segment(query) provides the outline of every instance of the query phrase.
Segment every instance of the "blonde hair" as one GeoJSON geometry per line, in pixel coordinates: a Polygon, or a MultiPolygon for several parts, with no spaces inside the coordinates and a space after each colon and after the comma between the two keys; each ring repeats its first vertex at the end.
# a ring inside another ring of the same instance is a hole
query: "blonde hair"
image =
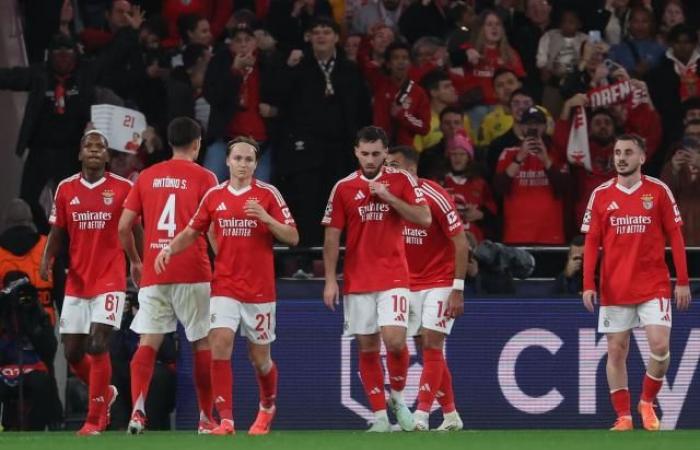
{"type": "Polygon", "coordinates": [[[501,25],[502,31],[502,37],[497,46],[499,53],[505,64],[509,65],[513,63],[515,59],[514,55],[515,51],[511,46],[508,41],[503,22],[496,12],[492,10],[485,10],[479,15],[478,25],[473,42],[474,48],[482,55],[486,45],[486,41],[484,35],[484,26],[487,19],[490,15],[496,17],[501,25]]]}

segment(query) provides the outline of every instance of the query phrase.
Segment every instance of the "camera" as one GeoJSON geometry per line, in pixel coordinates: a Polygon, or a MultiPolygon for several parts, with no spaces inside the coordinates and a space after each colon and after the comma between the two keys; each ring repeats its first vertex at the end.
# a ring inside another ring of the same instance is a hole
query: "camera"
{"type": "Polygon", "coordinates": [[[40,315],[42,311],[39,301],[37,289],[29,281],[28,277],[24,276],[9,283],[0,293],[0,328],[7,331],[15,333],[21,333],[25,325],[33,324],[37,311],[40,315]]]}
{"type": "Polygon", "coordinates": [[[486,268],[493,272],[501,274],[509,274],[517,278],[525,279],[531,275],[535,268],[535,258],[528,252],[518,248],[506,246],[500,243],[495,243],[485,239],[477,248],[474,255],[481,267],[486,268]]]}

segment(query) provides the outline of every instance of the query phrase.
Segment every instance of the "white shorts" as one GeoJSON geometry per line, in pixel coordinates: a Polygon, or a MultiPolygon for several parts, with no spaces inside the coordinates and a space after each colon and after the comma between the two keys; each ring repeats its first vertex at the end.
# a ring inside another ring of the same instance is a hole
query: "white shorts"
{"type": "Polygon", "coordinates": [[[209,329],[222,328],[228,328],[237,333],[240,324],[241,335],[247,338],[252,344],[263,345],[272,343],[276,338],[275,330],[276,326],[276,302],[260,303],[245,303],[229,297],[216,296],[211,298],[210,309],[211,313],[209,329]]]}
{"type": "Polygon", "coordinates": [[[369,335],[378,333],[383,326],[396,326],[407,327],[409,311],[410,290],[404,288],[396,288],[391,290],[359,294],[346,294],[343,299],[344,309],[344,332],[345,336],[358,335],[369,335]]]}
{"type": "Polygon", "coordinates": [[[126,296],[124,292],[107,292],[91,298],[82,298],[65,295],[59,325],[59,332],[62,334],[90,334],[91,323],[97,323],[109,325],[117,329],[120,329],[126,296]]]}
{"type": "Polygon", "coordinates": [[[601,306],[599,311],[598,332],[603,333],[611,333],[627,331],[631,329],[648,325],[672,326],[672,315],[671,300],[666,298],[657,298],[637,305],[619,306],[601,306]]]}
{"type": "Polygon", "coordinates": [[[138,295],[139,309],[131,325],[131,329],[138,334],[164,334],[176,331],[178,319],[183,325],[188,341],[193,342],[207,337],[209,329],[209,303],[210,285],[207,281],[200,283],[191,283],[152,285],[140,289],[138,295]]]}
{"type": "Polygon", "coordinates": [[[408,326],[408,336],[416,336],[420,334],[421,327],[449,335],[454,323],[454,319],[445,316],[447,305],[447,299],[452,291],[452,287],[440,287],[411,292],[408,326]]]}

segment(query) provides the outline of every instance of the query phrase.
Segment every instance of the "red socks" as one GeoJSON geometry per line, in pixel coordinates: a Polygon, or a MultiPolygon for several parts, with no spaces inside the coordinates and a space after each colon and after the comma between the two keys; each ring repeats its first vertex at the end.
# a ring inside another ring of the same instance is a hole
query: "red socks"
{"type": "Polygon", "coordinates": [[[275,363],[273,362],[270,370],[264,375],[256,372],[256,375],[259,387],[260,404],[264,409],[269,409],[275,406],[275,402],[277,390],[278,371],[275,363]]]}
{"type": "Polygon", "coordinates": [[[651,403],[656,399],[657,395],[661,388],[664,380],[657,380],[649,376],[646,372],[643,381],[642,391],[640,399],[645,402],[651,403]]]}
{"type": "Polygon", "coordinates": [[[196,390],[200,412],[208,419],[212,419],[213,408],[212,387],[211,367],[212,363],[210,350],[200,350],[194,352],[193,358],[194,366],[193,370],[195,390],[196,390]]]}
{"type": "Polygon", "coordinates": [[[140,345],[137,349],[132,359],[130,366],[132,403],[134,412],[138,410],[145,413],[145,405],[153,373],[157,353],[155,349],[147,345],[140,345]]]}
{"type": "Polygon", "coordinates": [[[211,369],[211,384],[214,403],[221,419],[233,420],[232,404],[233,404],[232,394],[233,388],[233,376],[230,358],[223,360],[212,360],[211,369]]]}
{"type": "Polygon", "coordinates": [[[443,367],[441,384],[437,393],[436,394],[436,398],[441,407],[443,414],[452,412],[456,410],[454,396],[451,373],[443,357],[443,367]]]}
{"type": "Polygon", "coordinates": [[[443,376],[444,370],[446,366],[443,355],[442,350],[438,349],[423,349],[423,362],[424,364],[420,379],[418,397],[418,402],[417,409],[429,413],[431,409],[437,391],[441,384],[443,376]]]}
{"type": "Polygon", "coordinates": [[[377,411],[386,410],[386,403],[384,385],[384,376],[379,352],[360,352],[359,357],[359,366],[362,383],[372,411],[377,411]]]}
{"type": "Polygon", "coordinates": [[[70,363],[70,367],[73,373],[82,381],[86,384],[89,384],[90,376],[90,367],[91,369],[90,357],[87,355],[83,355],[82,359],[76,363],[70,363]]]}
{"type": "Polygon", "coordinates": [[[391,390],[400,392],[403,391],[405,387],[410,357],[407,346],[404,345],[403,349],[400,352],[396,353],[387,352],[387,369],[389,374],[391,390]]]}
{"type": "Polygon", "coordinates": [[[110,356],[108,352],[91,356],[91,367],[88,387],[89,397],[89,401],[88,412],[86,422],[90,423],[94,425],[99,425],[100,418],[106,406],[106,393],[111,379],[112,371],[110,356]]]}
{"type": "Polygon", "coordinates": [[[611,400],[612,405],[618,417],[627,416],[631,416],[630,397],[629,389],[625,388],[614,391],[610,394],[611,400]]]}

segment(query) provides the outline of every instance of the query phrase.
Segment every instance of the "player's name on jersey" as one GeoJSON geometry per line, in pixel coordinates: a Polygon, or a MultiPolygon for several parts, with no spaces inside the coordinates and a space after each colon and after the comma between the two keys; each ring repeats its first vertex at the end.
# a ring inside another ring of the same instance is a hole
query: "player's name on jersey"
{"type": "Polygon", "coordinates": [[[358,207],[358,212],[361,218],[361,222],[374,221],[380,221],[384,220],[384,214],[390,211],[389,205],[385,203],[380,203],[372,202],[368,204],[358,207]]]}
{"type": "Polygon", "coordinates": [[[652,224],[652,218],[649,216],[638,215],[640,216],[627,215],[623,216],[614,216],[612,215],[609,217],[610,225],[616,229],[616,234],[627,234],[642,233],[646,232],[646,226],[652,224]]]}
{"type": "Polygon", "coordinates": [[[112,213],[108,212],[100,212],[87,211],[85,212],[72,212],[71,217],[74,222],[78,222],[78,228],[81,230],[86,229],[104,229],[107,222],[112,219],[112,213]]]}
{"type": "Polygon", "coordinates": [[[403,235],[405,238],[405,243],[411,245],[423,245],[423,238],[426,238],[428,236],[428,232],[426,229],[416,228],[412,228],[405,226],[403,230],[403,235]]]}
{"type": "Polygon", "coordinates": [[[218,221],[222,236],[227,237],[251,237],[252,229],[257,228],[258,224],[257,220],[251,219],[234,219],[236,218],[229,219],[219,218],[218,221]]]}
{"type": "Polygon", "coordinates": [[[152,184],[152,188],[157,189],[163,188],[170,189],[180,189],[184,190],[187,189],[187,180],[175,178],[166,177],[164,178],[154,178],[152,184]]]}

